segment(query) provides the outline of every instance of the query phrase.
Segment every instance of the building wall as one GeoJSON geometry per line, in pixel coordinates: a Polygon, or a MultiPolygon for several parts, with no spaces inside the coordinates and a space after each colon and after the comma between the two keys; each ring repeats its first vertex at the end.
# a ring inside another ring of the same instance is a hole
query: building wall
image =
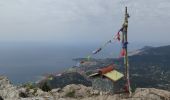
{"type": "Polygon", "coordinates": [[[101,77],[92,79],[92,86],[94,89],[102,91],[107,92],[114,94],[114,85],[112,81],[106,78],[99,78],[101,77]]]}

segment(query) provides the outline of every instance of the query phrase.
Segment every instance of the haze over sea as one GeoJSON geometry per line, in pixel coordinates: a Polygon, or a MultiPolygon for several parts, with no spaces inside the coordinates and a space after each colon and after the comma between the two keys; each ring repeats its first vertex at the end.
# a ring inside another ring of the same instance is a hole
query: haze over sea
{"type": "MultiPolygon", "coordinates": [[[[65,70],[69,67],[75,66],[77,62],[76,62],[71,59],[76,58],[83,57],[87,57],[91,52],[92,51],[101,46],[100,44],[92,44],[84,45],[86,44],[72,45],[59,45],[56,43],[33,43],[29,42],[21,43],[13,42],[15,43],[9,42],[1,43],[0,44],[0,74],[3,75],[8,76],[11,81],[12,79],[12,83],[17,84],[24,83],[30,81],[35,81],[39,79],[43,75],[47,73],[59,73],[65,70]]],[[[106,58],[117,57],[119,53],[121,48],[117,45],[120,43],[116,43],[114,44],[110,44],[102,51],[96,56],[92,56],[94,57],[99,58],[106,58]]],[[[131,49],[129,50],[133,50],[139,48],[140,48],[146,45],[145,43],[130,43],[129,45],[131,49]]],[[[158,45],[153,44],[150,45],[157,46],[159,45],[157,44],[158,45]]]]}

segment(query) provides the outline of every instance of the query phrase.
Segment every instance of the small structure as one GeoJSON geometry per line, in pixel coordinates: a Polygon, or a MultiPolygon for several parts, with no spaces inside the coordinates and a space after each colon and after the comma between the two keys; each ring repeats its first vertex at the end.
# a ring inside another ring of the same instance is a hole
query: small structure
{"type": "Polygon", "coordinates": [[[111,64],[113,65],[110,65],[98,70],[97,72],[90,75],[89,76],[91,79],[92,77],[92,86],[95,90],[96,89],[107,92],[114,93],[114,82],[115,82],[119,80],[124,77],[124,75],[116,70],[115,67],[115,65],[111,64]]]}

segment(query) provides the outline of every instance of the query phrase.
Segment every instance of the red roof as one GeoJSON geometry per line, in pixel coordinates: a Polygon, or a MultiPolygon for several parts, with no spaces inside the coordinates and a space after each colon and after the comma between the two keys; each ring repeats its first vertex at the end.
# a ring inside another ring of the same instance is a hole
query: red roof
{"type": "Polygon", "coordinates": [[[106,66],[106,67],[99,70],[99,73],[102,74],[102,75],[107,73],[113,70],[115,69],[113,68],[115,68],[113,64],[112,65],[106,66]]]}

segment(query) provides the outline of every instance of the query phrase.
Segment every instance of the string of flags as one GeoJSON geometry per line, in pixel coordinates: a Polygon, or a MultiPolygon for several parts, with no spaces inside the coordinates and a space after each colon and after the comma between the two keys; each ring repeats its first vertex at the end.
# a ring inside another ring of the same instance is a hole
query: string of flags
{"type": "MultiPolygon", "coordinates": [[[[87,56],[88,57],[86,57],[88,61],[89,61],[92,55],[96,55],[97,54],[105,48],[108,44],[116,42],[116,41],[121,42],[122,39],[122,49],[120,52],[120,57],[124,57],[126,53],[126,50],[128,42],[124,42],[124,40],[123,39],[125,39],[120,36],[124,36],[120,34],[122,33],[123,35],[123,27],[116,33],[118,34],[114,35],[112,40],[109,40],[100,47],[93,51],[92,50],[92,54],[87,56]]],[[[56,76],[60,76],[61,74],[49,74],[51,75],[47,74],[49,75],[44,75],[46,76],[45,79],[48,80],[53,80],[53,75],[56,76]]],[[[86,62],[84,61],[82,61],[76,64],[78,65],[75,66],[80,66],[82,64],[86,62]]]]}
{"type": "MultiPolygon", "coordinates": [[[[115,43],[117,41],[121,43],[122,47],[122,49],[121,50],[118,58],[125,57],[126,53],[126,49],[128,44],[128,42],[125,42],[124,39],[124,34],[123,36],[124,32],[123,34],[124,26],[124,24],[113,37],[111,40],[109,40],[102,45],[102,46],[93,51],[92,52],[91,54],[86,57],[86,58],[88,62],[90,60],[92,56],[97,54],[103,50],[107,45],[111,43],[115,43]]],[[[80,65],[86,62],[86,61],[82,61],[78,64],[80,65]]]]}
{"type": "Polygon", "coordinates": [[[91,53],[96,54],[102,50],[101,46],[100,48],[99,48],[91,53]]]}
{"type": "MultiPolygon", "coordinates": [[[[96,50],[92,51],[92,54],[89,55],[86,57],[87,58],[87,60],[90,60],[90,59],[92,55],[95,55],[97,54],[104,49],[103,48],[105,48],[108,44],[113,43],[117,41],[119,42],[121,42],[122,39],[122,49],[120,53],[120,57],[124,57],[126,53],[126,51],[125,48],[127,48],[127,44],[128,44],[128,42],[124,42],[124,38],[123,37],[121,37],[121,33],[123,34],[122,32],[123,32],[124,27],[120,28],[116,35],[113,36],[113,40],[110,40],[106,42],[104,45],[98,48],[96,50]]],[[[122,36],[123,36],[123,35],[122,36]]]]}

